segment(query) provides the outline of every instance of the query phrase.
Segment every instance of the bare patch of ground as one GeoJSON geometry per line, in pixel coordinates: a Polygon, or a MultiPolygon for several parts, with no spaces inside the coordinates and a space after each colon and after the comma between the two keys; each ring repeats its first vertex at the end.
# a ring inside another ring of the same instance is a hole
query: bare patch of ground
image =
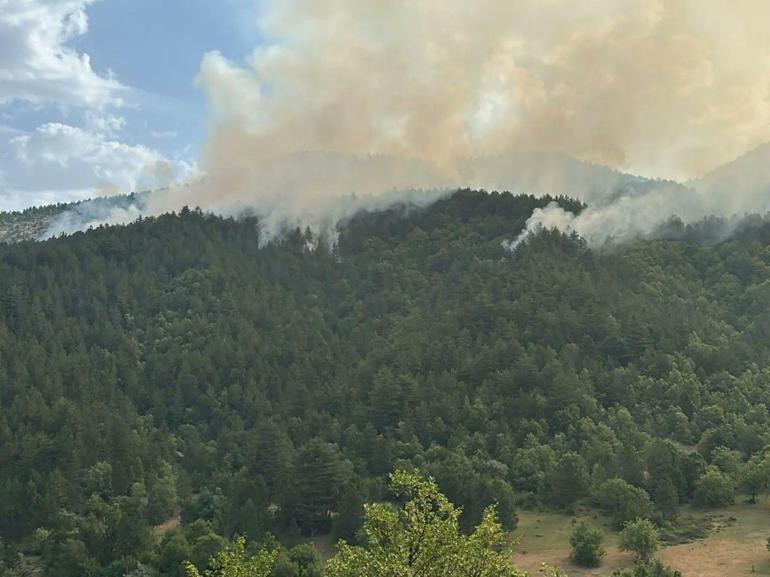
{"type": "Polygon", "coordinates": [[[170,531],[179,527],[181,523],[180,517],[178,515],[158,525],[153,528],[153,532],[156,537],[160,537],[170,531]]]}

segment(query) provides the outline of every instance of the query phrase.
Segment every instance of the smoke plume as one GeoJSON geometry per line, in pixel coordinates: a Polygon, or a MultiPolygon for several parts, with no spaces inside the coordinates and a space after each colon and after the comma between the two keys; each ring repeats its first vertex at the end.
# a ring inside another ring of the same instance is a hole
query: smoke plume
{"type": "Polygon", "coordinates": [[[557,0],[329,0],[278,0],[255,3],[263,43],[240,65],[213,51],[203,58],[197,80],[211,107],[210,130],[200,165],[206,177],[199,182],[151,196],[147,211],[160,212],[187,204],[230,214],[249,206],[264,216],[269,231],[289,223],[325,228],[386,191],[462,187],[507,188],[517,192],[572,194],[588,202],[590,207],[570,226],[593,239],[627,235],[630,229],[649,227],[675,213],[684,218],[697,218],[711,211],[760,210],[765,197],[755,195],[751,202],[734,204],[720,187],[703,192],[666,182],[649,182],[575,162],[573,158],[635,174],[682,181],[702,175],[770,139],[770,36],[765,29],[770,17],[770,3],[763,0],[592,0],[576,3],[557,0]],[[564,177],[590,173],[590,185],[564,177]]]}

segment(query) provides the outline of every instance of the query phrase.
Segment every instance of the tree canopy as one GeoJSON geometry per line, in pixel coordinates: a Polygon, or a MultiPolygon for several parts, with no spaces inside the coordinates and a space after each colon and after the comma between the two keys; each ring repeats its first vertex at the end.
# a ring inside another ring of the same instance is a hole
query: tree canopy
{"type": "Polygon", "coordinates": [[[309,231],[288,229],[280,239],[266,239],[256,218],[225,219],[192,209],[47,241],[0,245],[0,534],[3,566],[32,567],[47,577],[104,577],[140,571],[177,576],[185,558],[203,572],[206,558],[240,534],[250,542],[282,541],[292,544],[329,532],[359,546],[365,504],[389,501],[387,474],[396,469],[422,469],[457,506],[461,534],[470,534],[487,519],[488,506],[497,503],[497,520],[507,530],[517,526],[516,502],[567,510],[590,499],[621,524],[635,518],[675,517],[681,503],[708,506],[730,501],[738,489],[759,496],[768,486],[765,452],[770,436],[770,222],[755,216],[729,230],[706,222],[631,243],[591,248],[578,236],[545,229],[509,252],[500,243],[518,236],[534,209],[553,201],[576,213],[584,206],[571,199],[462,190],[426,207],[397,206],[356,216],[341,224],[333,246],[309,231]]]}

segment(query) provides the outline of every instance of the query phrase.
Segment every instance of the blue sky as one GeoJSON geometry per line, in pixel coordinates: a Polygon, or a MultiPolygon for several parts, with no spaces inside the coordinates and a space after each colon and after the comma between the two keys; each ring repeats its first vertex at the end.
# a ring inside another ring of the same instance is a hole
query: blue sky
{"type": "Polygon", "coordinates": [[[45,202],[73,200],[111,192],[163,185],[170,170],[156,170],[157,166],[171,167],[178,177],[192,170],[207,128],[205,98],[194,82],[204,53],[216,50],[231,61],[240,62],[259,44],[256,0],[7,0],[0,0],[0,210],[18,209],[45,202]]]}

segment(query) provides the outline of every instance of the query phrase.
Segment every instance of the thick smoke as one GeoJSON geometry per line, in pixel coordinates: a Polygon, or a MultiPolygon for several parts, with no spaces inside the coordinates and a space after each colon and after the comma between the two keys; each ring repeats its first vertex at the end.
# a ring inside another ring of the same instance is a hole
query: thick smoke
{"type": "Polygon", "coordinates": [[[198,183],[153,195],[147,203],[150,213],[176,209],[185,204],[232,214],[248,206],[264,216],[269,232],[291,223],[324,229],[386,191],[461,187],[505,188],[518,192],[573,194],[591,206],[570,226],[593,239],[626,237],[630,230],[649,228],[674,213],[683,218],[698,218],[711,211],[760,210],[764,197],[751,192],[735,203],[721,187],[688,187],[627,177],[594,165],[655,177],[683,180],[700,176],[770,138],[770,38],[765,29],[770,17],[770,4],[764,0],[588,0],[574,4],[557,0],[330,0],[277,0],[254,4],[264,42],[239,66],[213,51],[203,58],[197,81],[211,105],[210,133],[200,164],[206,177],[198,183]]]}

